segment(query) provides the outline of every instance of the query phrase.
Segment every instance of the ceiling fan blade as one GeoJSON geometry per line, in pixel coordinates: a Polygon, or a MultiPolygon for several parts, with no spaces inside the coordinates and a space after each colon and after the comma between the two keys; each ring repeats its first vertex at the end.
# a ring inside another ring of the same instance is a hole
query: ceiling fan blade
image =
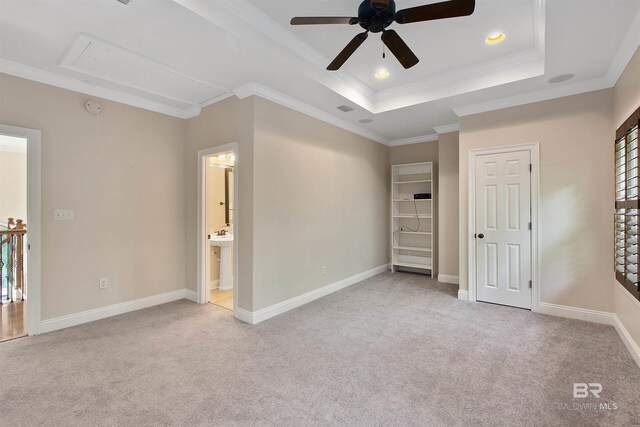
{"type": "Polygon", "coordinates": [[[290,25],[310,25],[333,24],[342,24],[353,25],[358,23],[358,18],[350,17],[295,17],[291,19],[290,25]]]}
{"type": "Polygon", "coordinates": [[[327,70],[332,71],[336,71],[343,65],[368,37],[368,32],[364,32],[355,36],[352,40],[340,53],[334,60],[327,68],[327,70]]]}
{"type": "Polygon", "coordinates": [[[396,13],[395,18],[397,23],[402,24],[458,17],[471,15],[474,11],[475,7],[475,0],[452,0],[443,2],[420,6],[401,10],[396,13]]]}
{"type": "Polygon", "coordinates": [[[406,70],[418,64],[419,60],[415,55],[398,34],[398,33],[393,30],[385,30],[382,35],[382,41],[389,49],[399,61],[406,70]]]}

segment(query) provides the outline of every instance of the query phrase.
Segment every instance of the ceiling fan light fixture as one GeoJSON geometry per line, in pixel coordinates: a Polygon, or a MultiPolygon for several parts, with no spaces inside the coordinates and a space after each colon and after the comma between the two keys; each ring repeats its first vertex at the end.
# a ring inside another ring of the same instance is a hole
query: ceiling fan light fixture
{"type": "Polygon", "coordinates": [[[496,44],[501,42],[506,38],[506,34],[505,34],[501,32],[495,32],[490,34],[486,37],[485,42],[488,44],[496,44]]]}
{"type": "Polygon", "coordinates": [[[385,69],[381,69],[381,70],[376,71],[374,75],[376,79],[382,80],[386,79],[390,76],[390,72],[389,71],[385,69]]]}

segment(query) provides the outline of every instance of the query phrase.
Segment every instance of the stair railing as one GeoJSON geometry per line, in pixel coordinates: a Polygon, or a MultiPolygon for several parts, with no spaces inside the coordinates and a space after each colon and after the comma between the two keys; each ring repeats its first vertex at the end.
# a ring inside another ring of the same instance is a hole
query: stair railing
{"type": "Polygon", "coordinates": [[[9,217],[6,229],[0,229],[0,305],[3,304],[3,291],[5,287],[5,275],[3,271],[6,265],[6,287],[7,291],[6,300],[13,303],[15,290],[21,290],[20,300],[25,301],[26,287],[24,265],[24,242],[27,231],[25,222],[21,219],[15,220],[9,217]]]}

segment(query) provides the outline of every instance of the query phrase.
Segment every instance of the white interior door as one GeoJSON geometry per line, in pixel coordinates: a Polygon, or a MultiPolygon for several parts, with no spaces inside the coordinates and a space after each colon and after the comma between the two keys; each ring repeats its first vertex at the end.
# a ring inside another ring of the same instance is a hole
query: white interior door
{"type": "Polygon", "coordinates": [[[531,157],[529,150],[514,152],[476,156],[476,234],[475,238],[476,250],[476,300],[529,309],[532,301],[531,276],[531,157]]]}

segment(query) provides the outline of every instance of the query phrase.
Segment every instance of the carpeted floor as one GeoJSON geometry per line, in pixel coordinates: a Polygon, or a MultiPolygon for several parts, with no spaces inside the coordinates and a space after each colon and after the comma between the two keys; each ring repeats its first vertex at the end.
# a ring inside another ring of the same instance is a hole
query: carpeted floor
{"type": "Polygon", "coordinates": [[[640,370],[612,327],[534,314],[527,311],[480,303],[472,304],[455,299],[457,286],[436,283],[423,276],[400,273],[383,274],[253,327],[234,320],[227,309],[181,301],[45,335],[0,344],[0,426],[183,425],[513,425],[632,425],[640,423],[640,370]],[[573,399],[573,383],[602,383],[601,398],[573,399]]]}

